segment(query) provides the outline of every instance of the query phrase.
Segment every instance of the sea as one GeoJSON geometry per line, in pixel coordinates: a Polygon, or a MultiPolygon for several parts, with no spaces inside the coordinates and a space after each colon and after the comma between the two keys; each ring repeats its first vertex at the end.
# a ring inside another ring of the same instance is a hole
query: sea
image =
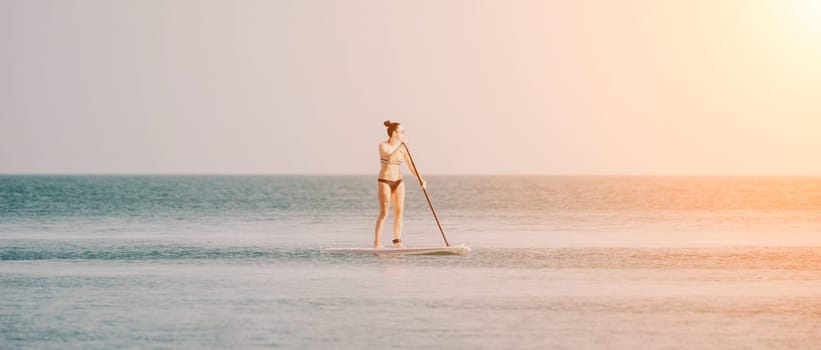
{"type": "MultiPolygon", "coordinates": [[[[336,254],[321,251],[330,247],[370,247],[378,208],[375,176],[263,175],[256,176],[114,175],[0,175],[0,349],[821,349],[821,177],[507,176],[427,176],[427,191],[450,245],[463,243],[473,250],[466,256],[409,256],[336,254]]],[[[423,192],[413,177],[407,176],[403,242],[408,247],[445,245],[423,192]]],[[[382,243],[391,245],[393,213],[382,233],[382,243]]]]}

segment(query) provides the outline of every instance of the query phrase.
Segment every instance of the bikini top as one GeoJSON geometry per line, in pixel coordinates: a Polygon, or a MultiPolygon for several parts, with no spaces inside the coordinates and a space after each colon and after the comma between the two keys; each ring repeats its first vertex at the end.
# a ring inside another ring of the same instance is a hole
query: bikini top
{"type": "Polygon", "coordinates": [[[387,159],[380,159],[380,163],[382,164],[389,165],[400,165],[401,161],[402,160],[399,160],[395,162],[391,162],[387,159]]]}
{"type": "Polygon", "coordinates": [[[381,158],[380,161],[381,164],[390,165],[400,165],[400,164],[403,160],[400,158],[398,156],[396,161],[392,161],[389,159],[387,159],[381,158]]]}

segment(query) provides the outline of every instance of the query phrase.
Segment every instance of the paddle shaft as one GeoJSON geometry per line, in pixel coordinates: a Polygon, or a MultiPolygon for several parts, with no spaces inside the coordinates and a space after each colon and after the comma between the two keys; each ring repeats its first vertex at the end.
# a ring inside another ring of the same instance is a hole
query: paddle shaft
{"type": "Polygon", "coordinates": [[[422,186],[422,180],[414,161],[408,148],[406,144],[403,143],[409,159],[420,185],[421,186],[426,199],[429,206],[432,211],[434,218],[442,236],[445,243],[447,247],[450,247],[449,243],[445,235],[437,215],[435,211],[426,188],[422,186]]]}

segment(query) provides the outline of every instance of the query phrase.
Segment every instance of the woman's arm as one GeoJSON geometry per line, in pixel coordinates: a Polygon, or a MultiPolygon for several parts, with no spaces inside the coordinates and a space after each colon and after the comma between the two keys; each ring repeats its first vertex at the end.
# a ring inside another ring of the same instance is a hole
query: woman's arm
{"type": "Polygon", "coordinates": [[[401,143],[395,148],[391,151],[388,151],[389,147],[389,145],[384,143],[380,143],[380,150],[383,152],[389,154],[384,158],[389,158],[391,157],[397,152],[401,150],[403,145],[401,143]]]}
{"type": "MultiPolygon", "coordinates": [[[[406,152],[402,152],[403,154],[404,159],[409,169],[416,177],[420,179],[421,184],[423,188],[426,188],[426,181],[423,179],[421,177],[418,173],[416,169],[415,165],[412,161],[409,156],[409,154],[406,150],[406,152]]],[[[401,144],[404,146],[404,143],[401,144]]]]}

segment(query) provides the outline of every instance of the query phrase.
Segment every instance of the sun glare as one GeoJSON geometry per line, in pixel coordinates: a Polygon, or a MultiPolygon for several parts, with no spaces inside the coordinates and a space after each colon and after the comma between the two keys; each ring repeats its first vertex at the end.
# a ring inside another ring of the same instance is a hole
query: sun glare
{"type": "Polygon", "coordinates": [[[775,40],[768,43],[776,50],[775,54],[787,58],[790,63],[794,65],[793,69],[797,69],[806,72],[810,72],[814,75],[821,74],[821,54],[821,0],[791,0],[787,1],[770,3],[766,9],[762,8],[767,13],[762,13],[761,20],[757,25],[766,27],[770,33],[769,38],[775,40]]]}
{"type": "Polygon", "coordinates": [[[796,0],[794,1],[786,2],[787,6],[790,6],[789,13],[792,21],[791,26],[805,34],[813,35],[813,39],[818,39],[817,36],[821,34],[821,0],[796,0]]]}

